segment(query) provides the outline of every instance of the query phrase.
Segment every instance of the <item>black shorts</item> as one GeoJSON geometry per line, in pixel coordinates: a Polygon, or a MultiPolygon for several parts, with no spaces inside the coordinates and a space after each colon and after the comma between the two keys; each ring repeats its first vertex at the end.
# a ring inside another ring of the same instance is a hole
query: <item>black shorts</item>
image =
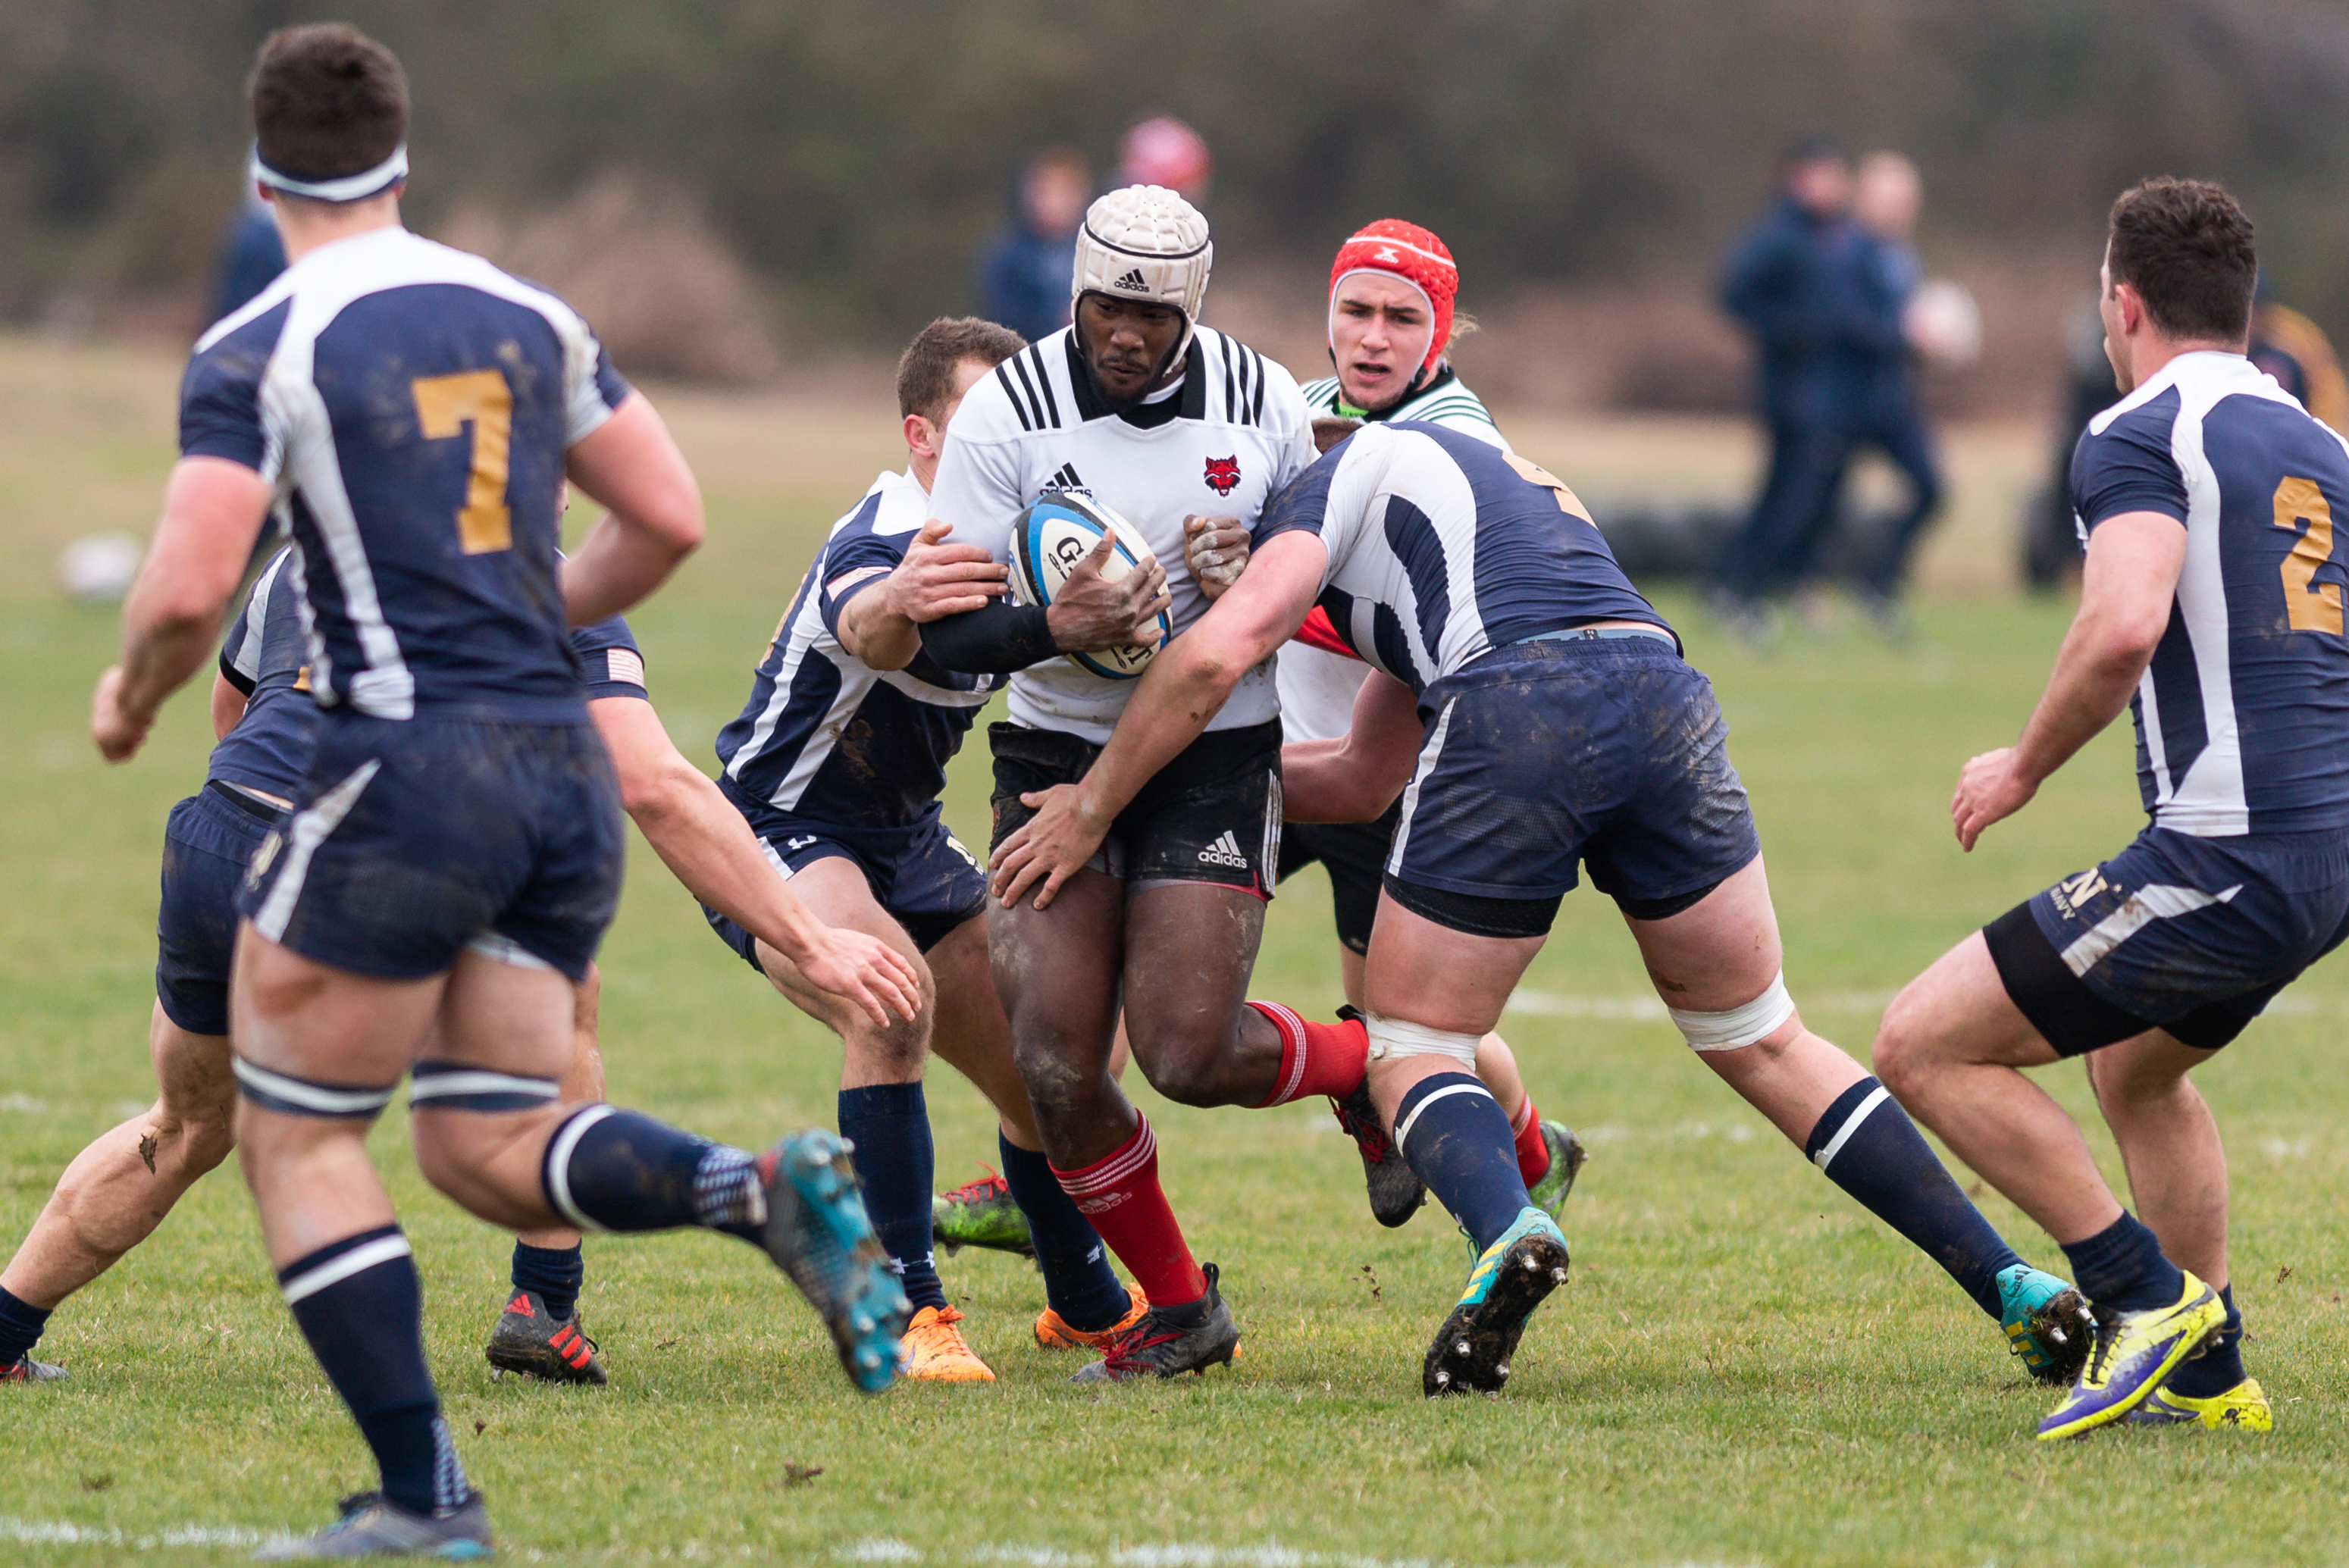
{"type": "Polygon", "coordinates": [[[173,1024],[194,1036],[226,1036],[229,1032],[227,995],[236,926],[238,890],[256,850],[286,814],[217,781],[174,806],[168,820],[160,878],[155,992],[163,1011],[173,1024]]]}
{"type": "MultiPolygon", "coordinates": [[[[1276,719],[1260,726],[1203,733],[1149,780],[1119,815],[1089,868],[1117,877],[1131,888],[1164,882],[1193,882],[1239,888],[1270,900],[1281,842],[1280,725],[1276,719]]],[[[1082,779],[1102,748],[1073,735],[999,721],[988,729],[994,761],[993,821],[990,855],[1035,814],[1019,797],[1082,779]]]]}
{"type": "Polygon", "coordinates": [[[1326,869],[1331,887],[1334,923],[1341,946],[1365,955],[1376,916],[1383,868],[1400,817],[1399,800],[1379,820],[1362,823],[1289,823],[1283,827],[1276,881],[1285,882],[1294,872],[1318,861],[1326,869]]]}

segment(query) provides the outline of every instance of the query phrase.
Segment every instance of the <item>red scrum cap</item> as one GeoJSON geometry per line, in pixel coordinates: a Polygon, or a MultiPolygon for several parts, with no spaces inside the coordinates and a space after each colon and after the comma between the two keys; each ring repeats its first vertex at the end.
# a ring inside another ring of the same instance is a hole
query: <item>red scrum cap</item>
{"type": "Polygon", "coordinates": [[[1450,340],[1458,281],[1456,263],[1447,247],[1432,231],[1399,219],[1381,219],[1363,227],[1343,242],[1337,253],[1330,274],[1330,292],[1333,303],[1339,284],[1350,273],[1373,270],[1395,275],[1413,285],[1427,300],[1433,330],[1422,373],[1433,369],[1450,340]]]}

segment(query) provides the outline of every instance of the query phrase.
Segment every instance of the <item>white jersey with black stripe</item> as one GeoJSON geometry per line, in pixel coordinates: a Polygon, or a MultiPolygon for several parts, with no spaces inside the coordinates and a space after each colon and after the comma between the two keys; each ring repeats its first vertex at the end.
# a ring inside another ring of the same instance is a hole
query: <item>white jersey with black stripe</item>
{"type": "MultiPolygon", "coordinates": [[[[1286,742],[1339,739],[1350,732],[1353,706],[1370,669],[1363,662],[1298,641],[1284,646],[1278,662],[1278,686],[1286,742]]],[[[1508,445],[1482,400],[1446,366],[1436,378],[1378,417],[1379,420],[1412,419],[1442,425],[1508,450],[1508,445]]],[[[1346,417],[1339,379],[1333,374],[1307,383],[1300,391],[1315,418],[1346,417]]]]}
{"type": "MultiPolygon", "coordinates": [[[[1049,490],[1078,490],[1109,505],[1133,525],[1166,570],[1174,633],[1180,635],[1207,606],[1185,562],[1183,521],[1187,515],[1230,515],[1252,530],[1268,501],[1316,459],[1306,407],[1287,370],[1226,335],[1202,326],[1196,331],[1180,382],[1165,395],[1124,416],[1112,412],[1094,397],[1069,328],[1048,336],[983,377],[965,397],[949,427],[932,493],[933,515],[952,525],[952,542],[978,544],[1007,562],[1013,527],[1024,509],[1049,490]]],[[[1014,674],[1009,686],[1009,717],[1019,723],[1105,742],[1133,689],[1133,682],[1103,679],[1064,658],[1014,674]]],[[[1209,728],[1230,728],[1268,722],[1279,711],[1269,660],[1245,677],[1209,728]]]]}

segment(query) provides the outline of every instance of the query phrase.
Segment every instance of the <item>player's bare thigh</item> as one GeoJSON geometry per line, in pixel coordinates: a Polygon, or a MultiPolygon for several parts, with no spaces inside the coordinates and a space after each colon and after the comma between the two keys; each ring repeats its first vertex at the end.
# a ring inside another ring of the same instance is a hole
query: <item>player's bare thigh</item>
{"type": "MultiPolygon", "coordinates": [[[[1382,892],[1365,964],[1363,993],[1370,1014],[1474,1039],[1489,1035],[1527,966],[1545,944],[1547,937],[1487,937],[1454,930],[1410,911],[1382,892]]],[[[1367,1074],[1374,1102],[1390,1126],[1403,1097],[1418,1080],[1442,1072],[1470,1070],[1468,1064],[1447,1055],[1428,1054],[1371,1061],[1367,1074]]]]}
{"type": "Polygon", "coordinates": [[[405,1073],[433,1033],[448,975],[409,980],[386,980],[318,964],[261,935],[248,921],[240,925],[231,981],[232,1037],[237,1054],[253,1066],[307,1080],[359,1087],[389,1086],[405,1073]]]}
{"type": "Polygon", "coordinates": [[[1758,855],[1690,908],[1661,920],[1646,921],[1625,917],[1654,987],[1668,1006],[1686,1012],[1723,1013],[1758,998],[1782,973],[1783,950],[1763,861],[1758,855]]]}
{"type": "Polygon", "coordinates": [[[1991,955],[1982,932],[1975,931],[1953,946],[1898,994],[1880,1020],[1873,1048],[1873,1067],[1897,1097],[1906,1095],[1914,1074],[1938,1064],[1993,1065],[2020,1068],[2045,1065],[2060,1059],[2058,1054],[2013,1003],[1991,955]]]}
{"type": "Polygon", "coordinates": [[[887,943],[911,961],[923,982],[922,1017],[881,1030],[854,1005],[812,986],[788,958],[761,941],[755,946],[761,965],[772,985],[802,1010],[840,1033],[848,1047],[848,1064],[842,1082],[843,1088],[917,1079],[936,1005],[936,989],[929,967],[911,937],[876,901],[861,865],[843,856],[828,856],[805,865],[789,879],[792,891],[824,924],[858,931],[887,943]]]}
{"type": "Polygon", "coordinates": [[[976,1085],[1012,1127],[1034,1146],[1033,1118],[1012,1057],[1010,1028],[995,985],[988,952],[985,915],[973,915],[936,944],[926,955],[936,990],[935,1018],[931,1037],[931,1050],[976,1085]]]}

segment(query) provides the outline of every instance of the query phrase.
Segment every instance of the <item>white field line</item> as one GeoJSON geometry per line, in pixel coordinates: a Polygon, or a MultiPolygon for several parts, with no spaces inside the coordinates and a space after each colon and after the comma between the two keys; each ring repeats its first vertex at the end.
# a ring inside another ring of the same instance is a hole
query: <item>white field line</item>
{"type": "Polygon", "coordinates": [[[78,1525],[62,1522],[36,1521],[0,1516],[0,1542],[34,1545],[80,1545],[124,1548],[140,1551],[203,1546],[254,1547],[281,1537],[239,1527],[181,1525],[135,1533],[117,1528],[78,1525]]]}
{"type": "MultiPolygon", "coordinates": [[[[1521,986],[1506,1005],[1506,1011],[1527,1015],[1630,1022],[1661,1022],[1668,1016],[1664,1004],[1652,995],[1590,995],[1557,993],[1521,986]]],[[[1893,992],[1839,991],[1796,996],[1797,1003],[1814,1013],[1878,1015],[1890,1003],[1893,992]]]]}

